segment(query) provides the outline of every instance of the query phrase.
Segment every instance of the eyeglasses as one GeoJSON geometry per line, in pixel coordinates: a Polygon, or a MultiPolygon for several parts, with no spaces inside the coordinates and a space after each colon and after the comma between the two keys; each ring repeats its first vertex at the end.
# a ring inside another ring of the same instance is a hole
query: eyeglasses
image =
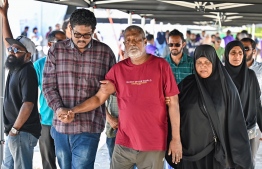
{"type": "Polygon", "coordinates": [[[131,39],[133,40],[129,39],[123,42],[125,45],[128,45],[132,43],[133,44],[137,44],[143,41],[145,38],[138,38],[140,39],[136,38],[135,39],[131,39]]]}
{"type": "Polygon", "coordinates": [[[182,45],[179,43],[169,43],[168,46],[171,47],[175,46],[176,47],[180,47],[182,45]]]}
{"type": "Polygon", "coordinates": [[[252,48],[246,47],[244,47],[244,50],[247,51],[252,50],[252,48]]]}
{"type": "Polygon", "coordinates": [[[7,48],[8,52],[12,52],[16,54],[17,53],[21,52],[22,53],[27,53],[27,51],[23,51],[18,49],[15,47],[10,46],[10,47],[7,48]]]}
{"type": "Polygon", "coordinates": [[[74,32],[73,28],[72,30],[75,38],[79,38],[83,37],[85,39],[90,39],[92,35],[92,33],[81,34],[77,32],[74,32]]]}

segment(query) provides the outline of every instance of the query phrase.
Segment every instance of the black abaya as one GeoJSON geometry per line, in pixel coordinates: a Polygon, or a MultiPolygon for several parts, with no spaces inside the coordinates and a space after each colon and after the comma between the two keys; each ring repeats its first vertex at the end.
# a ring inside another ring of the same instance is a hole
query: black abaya
{"type": "Polygon", "coordinates": [[[194,63],[200,57],[206,57],[212,64],[212,74],[207,78],[203,79],[197,74],[186,77],[179,85],[180,92],[179,97],[181,123],[180,128],[181,139],[183,150],[183,158],[177,166],[172,163],[170,156],[166,156],[167,162],[178,169],[223,169],[229,166],[237,168],[250,169],[252,166],[250,147],[242,108],[237,90],[234,84],[223,66],[219,60],[213,47],[206,45],[202,45],[196,48],[194,63]]]}

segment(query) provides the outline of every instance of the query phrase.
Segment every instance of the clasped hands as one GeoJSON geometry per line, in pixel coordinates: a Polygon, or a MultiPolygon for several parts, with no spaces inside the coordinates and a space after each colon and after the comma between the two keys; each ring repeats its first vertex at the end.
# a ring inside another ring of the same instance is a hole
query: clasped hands
{"type": "Polygon", "coordinates": [[[64,123],[70,123],[74,120],[75,114],[71,109],[67,108],[58,108],[56,111],[57,119],[64,123]]]}

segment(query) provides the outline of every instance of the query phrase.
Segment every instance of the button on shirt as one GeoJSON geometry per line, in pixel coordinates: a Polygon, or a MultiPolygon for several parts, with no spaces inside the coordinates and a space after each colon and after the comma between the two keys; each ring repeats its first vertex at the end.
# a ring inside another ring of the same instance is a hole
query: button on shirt
{"type": "Polygon", "coordinates": [[[178,84],[186,77],[189,75],[193,74],[194,70],[194,68],[193,59],[187,55],[183,53],[183,55],[178,65],[172,60],[171,55],[171,54],[165,58],[166,60],[169,64],[171,68],[177,83],[178,84]]]}
{"type": "MultiPolygon", "coordinates": [[[[93,40],[90,41],[83,53],[81,53],[70,39],[60,42],[54,44],[49,50],[44,69],[43,77],[43,91],[48,104],[54,111],[61,107],[71,108],[96,94],[99,89],[100,85],[99,81],[105,79],[105,75],[116,62],[115,57],[112,51],[106,44],[93,40]]],[[[53,125],[58,132],[66,134],[76,134],[84,132],[96,133],[100,133],[103,131],[105,123],[105,106],[103,105],[92,111],[84,113],[76,114],[74,121],[68,124],[63,123],[54,116],[53,125]]]]}

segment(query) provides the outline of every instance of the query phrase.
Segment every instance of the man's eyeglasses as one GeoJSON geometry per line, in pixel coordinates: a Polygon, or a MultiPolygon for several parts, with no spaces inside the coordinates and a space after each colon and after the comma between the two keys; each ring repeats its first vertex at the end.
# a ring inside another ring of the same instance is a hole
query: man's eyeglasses
{"type": "Polygon", "coordinates": [[[92,33],[81,34],[77,32],[74,32],[74,29],[73,32],[75,38],[79,38],[83,37],[85,39],[90,39],[92,35],[92,33]]]}
{"type": "Polygon", "coordinates": [[[244,50],[247,51],[252,50],[252,48],[246,47],[244,47],[244,50]]]}
{"type": "Polygon", "coordinates": [[[168,46],[171,47],[175,46],[176,47],[180,47],[182,45],[179,43],[169,43],[168,46]]]}
{"type": "Polygon", "coordinates": [[[8,52],[12,52],[15,53],[15,54],[20,52],[21,53],[27,53],[27,51],[23,51],[18,49],[15,47],[10,46],[10,47],[7,48],[8,52]]]}

